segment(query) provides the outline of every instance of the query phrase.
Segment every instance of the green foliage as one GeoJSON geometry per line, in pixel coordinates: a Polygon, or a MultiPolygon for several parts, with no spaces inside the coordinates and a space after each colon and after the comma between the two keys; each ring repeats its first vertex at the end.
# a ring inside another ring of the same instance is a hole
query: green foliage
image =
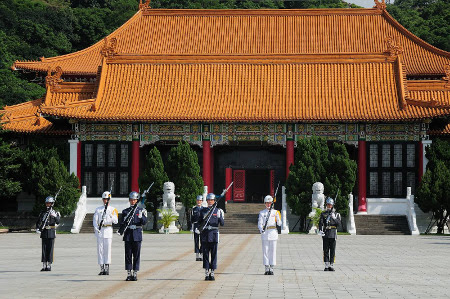
{"type": "Polygon", "coordinates": [[[15,195],[21,191],[21,183],[17,178],[19,174],[20,169],[19,154],[20,154],[18,149],[11,146],[9,143],[5,142],[0,138],[0,197],[7,200],[10,196],[11,197],[15,195]]]}
{"type": "Polygon", "coordinates": [[[78,178],[73,174],[69,174],[63,162],[54,157],[50,157],[47,164],[37,163],[33,164],[32,168],[31,177],[38,182],[35,191],[36,191],[37,201],[33,210],[34,212],[38,212],[43,209],[45,205],[44,200],[47,196],[53,196],[56,194],[60,187],[62,187],[61,191],[59,194],[55,203],[55,209],[59,211],[63,215],[69,215],[75,210],[77,202],[80,196],[80,193],[78,189],[79,183],[78,178]]]}
{"type": "Polygon", "coordinates": [[[188,143],[180,141],[176,147],[171,148],[166,165],[166,169],[170,180],[175,184],[175,193],[179,195],[183,204],[186,208],[186,214],[189,208],[196,204],[196,196],[203,193],[203,180],[200,174],[200,168],[197,155],[188,143]]]}
{"type": "Polygon", "coordinates": [[[166,229],[169,227],[172,222],[178,220],[178,216],[173,214],[173,211],[170,209],[158,209],[157,211],[160,213],[161,217],[162,218],[158,220],[158,223],[162,224],[166,229]]]}
{"type": "Polygon", "coordinates": [[[431,44],[443,50],[450,51],[450,1],[444,0],[396,0],[393,4],[387,5],[387,9],[390,14],[405,27],[414,34],[431,44]]]}
{"type": "Polygon", "coordinates": [[[417,195],[415,201],[424,212],[432,212],[433,217],[437,222],[438,233],[443,233],[444,227],[449,217],[450,205],[450,142],[436,139],[426,151],[426,156],[429,161],[427,165],[427,169],[424,175],[417,191],[417,195]]]}
{"type": "Polygon", "coordinates": [[[314,208],[312,209],[316,212],[315,213],[311,218],[311,215],[308,215],[308,220],[309,218],[316,227],[319,225],[320,218],[322,211],[320,208],[314,208]]]}
{"type": "Polygon", "coordinates": [[[163,186],[164,182],[169,181],[168,177],[165,171],[164,172],[164,167],[160,152],[155,146],[149,152],[146,157],[145,162],[144,169],[139,178],[139,182],[140,190],[145,190],[149,187],[152,182],[154,182],[154,184],[148,195],[147,193],[146,206],[147,210],[153,214],[154,218],[154,227],[156,230],[157,209],[162,201],[163,186]]]}
{"type": "Polygon", "coordinates": [[[333,143],[330,150],[325,139],[317,137],[313,137],[298,141],[295,153],[294,163],[290,168],[290,173],[286,182],[287,201],[293,213],[305,219],[311,210],[312,185],[316,182],[320,182],[324,183],[325,195],[335,198],[339,188],[339,195],[336,200],[335,207],[340,214],[345,217],[348,212],[348,195],[353,189],[356,179],[356,162],[350,159],[347,151],[344,145],[339,143],[333,143]]]}

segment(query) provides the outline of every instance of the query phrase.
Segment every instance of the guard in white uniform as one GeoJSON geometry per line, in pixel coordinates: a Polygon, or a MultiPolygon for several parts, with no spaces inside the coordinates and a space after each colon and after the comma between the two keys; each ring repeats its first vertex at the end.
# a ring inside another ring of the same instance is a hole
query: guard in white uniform
{"type": "Polygon", "coordinates": [[[265,267],[265,275],[273,275],[273,269],[276,264],[276,250],[278,235],[277,225],[280,226],[282,225],[280,212],[274,209],[270,209],[273,202],[273,198],[269,195],[267,195],[264,200],[265,205],[267,209],[260,211],[258,221],[258,228],[261,234],[263,257],[263,263],[265,267]],[[267,225],[264,231],[264,228],[267,220],[267,225]]]}
{"type": "Polygon", "coordinates": [[[111,195],[109,191],[105,191],[102,196],[103,204],[102,206],[98,207],[95,211],[93,219],[93,223],[95,234],[97,238],[97,243],[98,263],[100,266],[101,270],[98,275],[109,275],[109,266],[111,263],[111,247],[112,243],[113,229],[112,225],[118,223],[118,210],[108,204],[111,198],[111,195]],[[100,231],[99,229],[100,223],[101,224],[100,231]],[[107,206],[106,211],[105,210],[106,204],[107,206]]]}

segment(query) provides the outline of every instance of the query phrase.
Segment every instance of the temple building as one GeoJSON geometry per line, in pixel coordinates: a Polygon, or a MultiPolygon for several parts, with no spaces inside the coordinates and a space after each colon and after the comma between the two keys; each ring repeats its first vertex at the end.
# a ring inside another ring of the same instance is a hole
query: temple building
{"type": "Polygon", "coordinates": [[[424,147],[431,142],[430,134],[450,135],[450,126],[445,127],[450,111],[450,53],[436,48],[413,35],[388,14],[384,1],[376,1],[372,9],[229,10],[151,9],[148,2],[141,4],[138,12],[119,28],[96,44],[75,53],[32,61],[15,61],[13,70],[46,74],[46,94],[42,99],[3,108],[1,122],[3,129],[23,134],[62,135],[70,144],[70,168],[87,188],[88,197],[99,197],[113,178],[116,183],[112,195],[125,198],[131,190],[138,190],[138,179],[144,156],[150,147],[156,145],[164,153],[181,139],[190,143],[198,153],[204,182],[210,191],[219,192],[233,180],[233,189],[226,198],[235,202],[261,202],[264,194],[273,193],[279,180],[283,186],[293,161],[296,140],[320,135],[328,140],[345,142],[358,165],[357,184],[355,191],[358,213],[396,214],[396,200],[405,198],[407,185],[415,190],[423,174],[426,163],[424,147]],[[445,124],[439,128],[429,127],[437,120],[445,124]]]}

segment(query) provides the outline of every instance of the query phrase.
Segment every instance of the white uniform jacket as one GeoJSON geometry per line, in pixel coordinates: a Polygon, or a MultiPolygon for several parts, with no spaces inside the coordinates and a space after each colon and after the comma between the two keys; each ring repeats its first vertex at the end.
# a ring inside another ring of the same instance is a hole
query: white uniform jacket
{"type": "Polygon", "coordinates": [[[102,218],[105,207],[103,206],[99,206],[101,207],[96,208],[93,218],[93,224],[94,228],[97,228],[97,229],[94,229],[95,233],[96,236],[102,238],[112,238],[113,234],[113,229],[112,225],[118,223],[118,211],[114,207],[108,206],[105,219],[103,222],[102,227],[100,231],[97,230],[98,228],[102,218]]]}
{"type": "Polygon", "coordinates": [[[258,221],[258,228],[261,234],[262,241],[263,240],[270,240],[270,241],[279,239],[278,238],[278,231],[276,225],[281,226],[282,223],[281,218],[280,212],[276,210],[272,209],[270,215],[265,232],[263,233],[262,233],[269,211],[268,209],[263,209],[265,210],[260,211],[258,221]]]}

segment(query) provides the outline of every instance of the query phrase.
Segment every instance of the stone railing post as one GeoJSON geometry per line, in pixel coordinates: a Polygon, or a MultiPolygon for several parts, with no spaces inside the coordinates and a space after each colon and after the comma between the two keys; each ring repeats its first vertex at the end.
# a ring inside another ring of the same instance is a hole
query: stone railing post
{"type": "Polygon", "coordinates": [[[86,209],[87,199],[86,190],[86,186],[82,186],[82,193],[77,204],[77,207],[75,211],[75,215],[73,225],[71,229],[71,233],[75,233],[75,234],[79,233],[86,215],[86,209]]]}
{"type": "Polygon", "coordinates": [[[407,197],[406,195],[407,203],[407,208],[408,210],[406,214],[407,216],[410,229],[412,235],[420,235],[420,233],[417,226],[416,220],[416,216],[414,204],[414,195],[411,194],[411,187],[407,187],[407,197]]]}
{"type": "Polygon", "coordinates": [[[352,235],[356,235],[356,227],[354,219],[353,204],[353,196],[351,192],[348,196],[349,198],[349,211],[347,219],[347,227],[348,233],[350,233],[352,235]]]}
{"type": "Polygon", "coordinates": [[[286,190],[285,186],[282,186],[282,214],[281,212],[282,219],[282,223],[281,234],[288,234],[289,232],[289,227],[287,217],[287,208],[286,194],[285,190],[286,190]]]}

